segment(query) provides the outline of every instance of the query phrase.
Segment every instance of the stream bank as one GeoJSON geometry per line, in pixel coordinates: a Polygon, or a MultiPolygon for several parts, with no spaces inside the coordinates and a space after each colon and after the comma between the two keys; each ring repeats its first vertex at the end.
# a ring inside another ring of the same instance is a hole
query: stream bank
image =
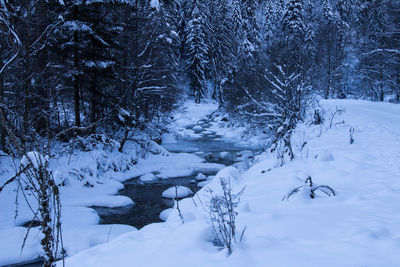
{"type": "MultiPolygon", "coordinates": [[[[101,219],[99,224],[127,224],[135,227],[139,229],[146,225],[163,221],[158,217],[163,210],[173,207],[174,201],[161,196],[162,192],[167,189],[174,186],[186,186],[195,194],[200,188],[194,178],[201,172],[194,172],[192,175],[183,177],[174,177],[167,179],[160,179],[154,182],[148,183],[142,183],[135,177],[125,182],[124,187],[118,194],[131,198],[136,204],[125,207],[110,208],[106,207],[93,207],[99,215],[101,219]]],[[[165,149],[173,153],[190,153],[202,158],[205,162],[222,164],[228,166],[240,161],[251,159],[256,148],[248,146],[240,145],[225,140],[219,135],[203,126],[209,125],[205,122],[200,120],[201,126],[199,124],[187,126],[187,130],[191,130],[195,133],[195,137],[187,138],[169,143],[161,144],[165,149]]],[[[207,175],[215,175],[216,172],[203,173],[207,175]]]]}

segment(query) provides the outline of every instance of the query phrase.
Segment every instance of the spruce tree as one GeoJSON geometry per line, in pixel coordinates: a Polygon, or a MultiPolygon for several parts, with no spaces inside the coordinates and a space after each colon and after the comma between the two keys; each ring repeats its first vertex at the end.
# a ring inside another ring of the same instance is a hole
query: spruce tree
{"type": "Polygon", "coordinates": [[[208,61],[209,46],[206,42],[206,17],[204,17],[204,9],[206,8],[202,2],[204,0],[196,0],[193,4],[193,8],[190,14],[190,17],[185,29],[186,37],[185,45],[186,49],[187,67],[188,74],[190,81],[190,87],[195,99],[195,103],[200,103],[201,98],[204,97],[207,91],[206,76],[206,65],[208,61]]]}

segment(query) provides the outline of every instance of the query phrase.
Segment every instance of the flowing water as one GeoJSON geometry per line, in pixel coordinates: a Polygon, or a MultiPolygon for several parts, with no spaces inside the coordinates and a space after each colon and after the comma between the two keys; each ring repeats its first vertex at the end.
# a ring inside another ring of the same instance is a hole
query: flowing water
{"type": "MultiPolygon", "coordinates": [[[[135,203],[135,205],[114,208],[100,207],[93,207],[97,212],[101,219],[100,224],[125,224],[133,226],[139,229],[148,224],[157,222],[161,222],[159,215],[163,210],[168,208],[173,207],[173,200],[166,199],[161,196],[163,191],[173,186],[180,185],[188,187],[195,193],[201,188],[197,186],[197,183],[192,183],[197,173],[191,176],[167,179],[147,184],[138,183],[138,179],[134,178],[125,182],[124,189],[119,192],[119,195],[123,195],[132,199],[135,203]]],[[[178,153],[182,152],[195,154],[205,159],[207,162],[218,163],[228,166],[234,163],[237,158],[237,153],[246,150],[254,150],[257,148],[246,146],[239,146],[232,142],[225,141],[219,136],[212,132],[211,131],[196,131],[201,137],[188,140],[179,140],[177,143],[163,144],[164,148],[171,152],[178,153]]],[[[8,266],[29,267],[40,267],[43,263],[42,259],[34,261],[8,266]]]]}
{"type": "MultiPolygon", "coordinates": [[[[197,173],[191,176],[167,179],[148,184],[137,183],[139,179],[135,178],[124,183],[125,188],[118,193],[131,198],[135,203],[135,205],[124,207],[113,208],[99,207],[94,207],[101,219],[100,224],[127,224],[135,227],[139,229],[148,224],[157,222],[161,222],[159,215],[163,210],[168,208],[173,207],[173,201],[161,197],[163,191],[173,186],[182,185],[188,187],[194,192],[200,189],[196,183],[192,183],[197,173]]],[[[227,166],[235,163],[236,153],[254,148],[236,146],[234,143],[222,140],[220,136],[208,131],[199,138],[190,140],[181,140],[176,143],[166,144],[163,145],[168,151],[177,153],[182,152],[189,153],[193,153],[203,158],[208,162],[219,163],[227,166]]]]}

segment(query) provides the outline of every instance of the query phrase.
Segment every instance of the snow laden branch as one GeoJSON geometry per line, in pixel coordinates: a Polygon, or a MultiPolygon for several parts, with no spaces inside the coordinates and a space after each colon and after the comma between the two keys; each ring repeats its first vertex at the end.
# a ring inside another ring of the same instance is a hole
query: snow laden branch
{"type": "Polygon", "coordinates": [[[396,49],[377,49],[370,51],[366,53],[363,54],[367,56],[377,53],[387,53],[394,54],[400,56],[400,50],[396,49]]]}

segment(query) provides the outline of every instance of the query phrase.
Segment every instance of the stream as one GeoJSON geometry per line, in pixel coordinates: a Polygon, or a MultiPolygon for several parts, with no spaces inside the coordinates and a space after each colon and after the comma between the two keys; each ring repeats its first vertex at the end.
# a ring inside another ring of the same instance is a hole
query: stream
{"type": "MultiPolygon", "coordinates": [[[[135,227],[139,229],[148,224],[157,222],[161,222],[159,215],[163,210],[173,207],[173,200],[163,198],[161,195],[163,191],[171,187],[180,185],[188,187],[195,193],[200,189],[193,181],[198,173],[196,173],[190,176],[164,179],[148,184],[138,183],[138,179],[134,178],[125,182],[124,189],[119,192],[119,194],[130,198],[136,203],[133,206],[112,208],[102,207],[93,207],[101,217],[100,224],[127,224],[135,227]]],[[[254,150],[254,147],[237,146],[234,143],[223,140],[221,136],[217,135],[214,132],[208,131],[205,126],[203,130],[195,130],[194,132],[201,135],[201,137],[193,139],[180,140],[175,143],[163,144],[162,146],[170,152],[179,153],[183,152],[188,153],[192,153],[206,160],[206,162],[223,164],[227,166],[232,165],[237,159],[238,154],[242,151],[247,150],[254,150]]],[[[197,126],[192,126],[187,129],[192,129],[197,126]]]]}
{"type": "MultiPolygon", "coordinates": [[[[192,183],[198,173],[189,176],[158,180],[155,182],[146,184],[138,183],[138,177],[130,179],[124,183],[124,188],[118,194],[131,198],[135,203],[135,205],[114,208],[102,207],[93,207],[100,217],[100,224],[125,224],[133,226],[139,229],[146,225],[162,221],[159,217],[160,213],[165,209],[173,207],[173,200],[161,197],[163,191],[171,187],[180,185],[188,187],[195,193],[202,188],[197,186],[197,182],[192,183]]],[[[241,146],[229,141],[223,140],[222,136],[218,135],[211,131],[207,130],[209,124],[204,121],[200,124],[187,127],[187,129],[191,129],[200,137],[179,140],[175,143],[161,144],[164,148],[173,153],[191,153],[203,158],[206,162],[215,163],[219,163],[228,166],[233,164],[238,161],[238,157],[242,151],[255,151],[256,148],[248,146],[241,146]],[[201,130],[198,126],[202,126],[201,130]]],[[[33,260],[33,261],[7,266],[11,267],[39,267],[43,265],[43,260],[33,260]]],[[[216,173],[208,173],[208,175],[213,175],[216,173]]]]}

